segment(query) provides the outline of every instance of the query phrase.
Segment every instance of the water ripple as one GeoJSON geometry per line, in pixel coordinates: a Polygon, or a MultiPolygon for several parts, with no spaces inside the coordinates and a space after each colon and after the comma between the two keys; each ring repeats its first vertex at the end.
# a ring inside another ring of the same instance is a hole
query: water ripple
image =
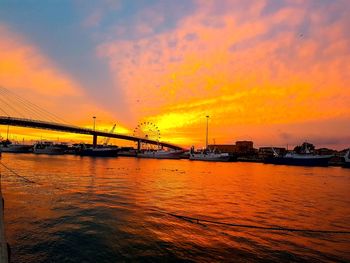
{"type": "Polygon", "coordinates": [[[349,236],[309,233],[269,232],[185,221],[168,214],[172,213],[215,221],[264,226],[283,226],[292,228],[319,229],[350,229],[350,171],[338,168],[307,168],[244,163],[221,163],[189,162],[185,160],[161,160],[125,158],[104,159],[69,156],[44,156],[4,154],[1,161],[37,184],[31,184],[3,172],[3,189],[5,200],[5,214],[6,234],[12,249],[13,262],[180,262],[259,262],[263,261],[274,262],[286,261],[291,262],[309,261],[314,262],[350,262],[349,236]]]}

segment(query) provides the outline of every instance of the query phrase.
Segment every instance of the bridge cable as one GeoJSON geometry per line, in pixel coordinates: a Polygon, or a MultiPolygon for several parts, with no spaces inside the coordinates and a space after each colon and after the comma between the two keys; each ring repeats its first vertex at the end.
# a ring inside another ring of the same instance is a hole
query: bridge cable
{"type": "Polygon", "coordinates": [[[51,113],[44,109],[43,109],[36,105],[18,96],[16,97],[28,106],[26,107],[31,107],[32,110],[40,114],[41,114],[47,118],[51,121],[56,122],[62,122],[67,123],[64,120],[51,113]]]}
{"type": "MultiPolygon", "coordinates": [[[[26,107],[22,109],[25,110],[28,114],[29,112],[29,117],[32,117],[32,114],[36,115],[37,117],[38,115],[40,120],[42,117],[42,116],[29,108],[26,104],[24,104],[20,105],[26,107]]],[[[3,90],[0,89],[0,93],[1,93],[5,95],[6,95],[8,94],[4,94],[3,90]]],[[[18,105],[18,102],[16,101],[12,103],[17,103],[18,105]]]]}
{"type": "Polygon", "coordinates": [[[9,104],[0,97],[0,100],[10,108],[14,111],[18,113],[22,118],[24,116],[14,108],[13,107],[13,106],[9,104]]]}
{"type": "MultiPolygon", "coordinates": [[[[30,109],[31,108],[27,109],[23,109],[23,105],[24,106],[26,106],[26,108],[28,108],[28,107],[24,104],[19,102],[18,100],[14,99],[7,94],[6,95],[6,90],[2,88],[0,88],[0,93],[1,93],[6,97],[4,98],[8,101],[10,101],[10,103],[15,105],[19,108],[21,108],[22,106],[22,110],[25,110],[27,112],[29,112],[29,117],[31,117],[32,113],[30,109]],[[19,105],[21,106],[18,106],[19,105]]],[[[40,116],[39,119],[42,117],[39,115],[37,116],[40,116]]]]}
{"type": "Polygon", "coordinates": [[[47,120],[60,123],[61,122],[68,124],[65,120],[50,112],[25,99],[16,94],[17,93],[12,92],[5,88],[1,87],[1,89],[2,93],[15,98],[15,100],[18,100],[22,102],[21,106],[22,105],[26,106],[26,107],[38,116],[44,116],[44,119],[48,119],[47,120]]]}
{"type": "Polygon", "coordinates": [[[16,104],[20,104],[19,108],[21,108],[21,106],[23,111],[23,107],[24,105],[26,108],[26,112],[29,112],[29,118],[31,118],[33,113],[38,116],[39,116],[39,119],[42,119],[43,117],[43,115],[45,120],[47,116],[40,114],[42,113],[38,113],[32,109],[22,100],[22,103],[18,101],[21,99],[21,98],[17,96],[17,98],[12,98],[14,97],[7,89],[3,88],[1,88],[0,91],[5,97],[6,95],[6,99],[11,100],[12,103],[18,105],[16,104]]]}
{"type": "MultiPolygon", "coordinates": [[[[30,113],[30,116],[33,112],[37,117],[38,115],[40,120],[42,118],[42,114],[39,113],[33,109],[29,108],[31,107],[26,104],[28,103],[25,103],[22,99],[22,103],[21,106],[23,106],[27,109],[25,110],[30,113]]],[[[5,89],[1,89],[0,92],[1,92],[6,95],[7,95],[6,92],[8,91],[5,89]]],[[[17,98],[20,100],[21,100],[21,98],[17,98]]],[[[18,103],[16,100],[15,101],[18,103]]]]}
{"type": "Polygon", "coordinates": [[[22,98],[19,96],[15,94],[14,94],[16,97],[31,106],[32,106],[33,110],[36,110],[37,112],[41,112],[49,118],[55,122],[62,122],[68,124],[70,124],[69,123],[65,121],[65,120],[50,112],[42,108],[31,102],[27,100],[22,98]]]}
{"type": "Polygon", "coordinates": [[[8,113],[0,107],[0,110],[5,113],[6,116],[9,117],[8,113]]]}

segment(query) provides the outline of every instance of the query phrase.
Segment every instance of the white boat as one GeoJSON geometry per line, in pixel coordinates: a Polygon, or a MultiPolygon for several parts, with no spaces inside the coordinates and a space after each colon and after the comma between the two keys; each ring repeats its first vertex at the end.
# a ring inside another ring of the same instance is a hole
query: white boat
{"type": "Polygon", "coordinates": [[[35,144],[34,143],[33,152],[37,154],[41,154],[56,155],[63,154],[67,151],[68,147],[68,145],[63,143],[57,144],[56,144],[52,142],[39,142],[35,144]]]}
{"type": "Polygon", "coordinates": [[[206,126],[206,146],[204,150],[197,152],[194,150],[194,146],[191,147],[191,149],[189,153],[189,159],[192,160],[210,161],[219,162],[228,162],[231,158],[229,154],[227,153],[220,153],[222,152],[215,150],[217,149],[209,149],[208,146],[208,122],[209,116],[206,116],[206,121],[207,119],[206,126]]]}
{"type": "Polygon", "coordinates": [[[12,143],[11,141],[7,140],[1,142],[1,152],[18,153],[28,153],[32,151],[33,147],[34,146],[26,144],[12,143]]]}
{"type": "Polygon", "coordinates": [[[305,142],[301,146],[297,146],[300,148],[299,152],[289,152],[281,156],[272,148],[273,156],[268,157],[264,159],[264,163],[271,164],[293,165],[308,166],[329,166],[329,160],[335,155],[320,155],[314,153],[313,149],[309,149],[312,144],[305,142]]]}
{"type": "Polygon", "coordinates": [[[227,153],[222,153],[210,151],[206,151],[198,152],[191,151],[190,154],[189,159],[192,160],[210,161],[214,161],[227,162],[230,160],[230,155],[227,153]]]}
{"type": "Polygon", "coordinates": [[[137,157],[146,158],[165,159],[180,159],[182,154],[183,154],[183,150],[167,150],[169,151],[163,150],[148,150],[137,153],[137,157]]]}
{"type": "Polygon", "coordinates": [[[231,157],[228,153],[220,153],[222,152],[215,150],[217,149],[209,149],[208,146],[208,122],[209,116],[206,116],[206,146],[204,150],[197,152],[194,150],[194,146],[192,146],[190,151],[189,158],[191,160],[211,161],[222,162],[226,162],[230,161],[231,157]]]}
{"type": "Polygon", "coordinates": [[[344,156],[344,160],[343,167],[350,168],[350,149],[349,149],[344,156]]]}

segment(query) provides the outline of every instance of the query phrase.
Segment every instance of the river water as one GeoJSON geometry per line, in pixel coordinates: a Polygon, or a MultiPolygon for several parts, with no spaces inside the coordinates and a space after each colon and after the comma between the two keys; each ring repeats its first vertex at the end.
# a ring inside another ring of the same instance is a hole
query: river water
{"type": "Polygon", "coordinates": [[[270,231],[236,227],[184,220],[168,213],[215,221],[258,226],[278,226],[292,228],[338,230],[350,231],[350,170],[337,167],[326,168],[279,166],[254,163],[212,163],[184,160],[158,160],[121,157],[115,158],[96,158],[72,156],[52,156],[28,154],[3,154],[1,162],[34,183],[13,175],[2,166],[2,186],[5,202],[6,237],[11,246],[12,262],[193,262],[279,262],[283,261],[296,262],[304,261],[319,262],[350,262],[350,234],[336,234],[302,233],[282,231],[270,231]]]}

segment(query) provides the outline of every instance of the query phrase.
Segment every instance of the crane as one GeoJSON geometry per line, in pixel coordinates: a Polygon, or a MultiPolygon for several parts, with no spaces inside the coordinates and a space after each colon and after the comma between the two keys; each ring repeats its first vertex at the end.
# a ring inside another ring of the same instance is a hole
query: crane
{"type": "MultiPolygon", "coordinates": [[[[110,139],[110,137],[107,137],[104,142],[103,144],[106,146],[107,146],[110,139]]],[[[110,133],[113,133],[116,127],[116,125],[115,123],[110,131],[110,133]]]]}

